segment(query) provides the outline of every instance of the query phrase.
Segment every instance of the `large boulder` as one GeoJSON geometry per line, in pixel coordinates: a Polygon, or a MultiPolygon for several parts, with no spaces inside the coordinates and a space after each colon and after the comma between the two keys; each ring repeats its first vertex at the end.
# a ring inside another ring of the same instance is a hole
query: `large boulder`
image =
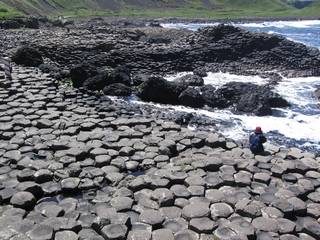
{"type": "Polygon", "coordinates": [[[252,113],[256,115],[271,115],[272,113],[271,107],[272,108],[288,107],[290,104],[278,94],[272,91],[272,89],[268,86],[261,86],[250,83],[235,82],[231,82],[224,85],[220,88],[214,91],[214,89],[207,86],[202,89],[203,94],[202,95],[205,102],[208,106],[216,108],[224,108],[233,107],[237,112],[252,113]]]}
{"type": "Polygon", "coordinates": [[[200,108],[204,106],[204,101],[201,94],[200,93],[197,89],[189,87],[185,90],[179,95],[179,101],[182,105],[196,108],[200,108]]]}
{"type": "Polygon", "coordinates": [[[82,87],[84,82],[88,77],[88,74],[85,68],[81,65],[77,65],[71,69],[70,74],[71,80],[73,84],[73,87],[79,88],[77,87],[82,87]]]}
{"type": "Polygon", "coordinates": [[[86,79],[87,79],[98,74],[96,68],[91,65],[84,63],[83,64],[79,64],[72,67],[70,71],[70,76],[74,87],[82,87],[86,79]]]}
{"type": "Polygon", "coordinates": [[[142,84],[143,83],[148,80],[149,76],[145,74],[136,74],[138,75],[134,75],[132,78],[132,82],[133,86],[138,86],[142,84]]]}
{"type": "Polygon", "coordinates": [[[215,98],[215,94],[216,88],[211,85],[204,85],[201,89],[202,93],[202,97],[206,105],[207,104],[209,106],[216,106],[216,103],[217,99],[215,98]]]}
{"type": "Polygon", "coordinates": [[[131,82],[130,71],[128,68],[122,66],[118,67],[111,71],[107,69],[108,70],[97,70],[94,66],[87,64],[81,64],[72,68],[70,74],[72,82],[74,87],[83,87],[90,90],[101,90],[108,85],[116,83],[120,83],[127,86],[131,86],[131,82]]]}
{"type": "Polygon", "coordinates": [[[108,79],[107,79],[109,84],[116,83],[120,83],[129,86],[131,85],[130,69],[124,66],[121,66],[116,68],[108,75],[108,79]]]}
{"type": "Polygon", "coordinates": [[[197,75],[189,74],[184,76],[183,76],[176,79],[175,80],[175,81],[185,84],[189,86],[202,86],[204,85],[204,81],[202,77],[201,77],[197,75]]]}
{"type": "Polygon", "coordinates": [[[247,93],[242,96],[236,105],[236,110],[239,112],[252,113],[259,116],[263,116],[270,115],[272,114],[272,110],[270,105],[266,102],[261,102],[258,95],[255,93],[247,93]]]}
{"type": "Polygon", "coordinates": [[[267,100],[267,103],[271,106],[269,107],[278,108],[282,108],[290,106],[290,104],[286,101],[288,100],[283,99],[280,95],[276,94],[274,94],[272,95],[267,97],[266,102],[267,100]]]}
{"type": "Polygon", "coordinates": [[[36,49],[32,47],[26,46],[22,46],[24,47],[21,47],[16,51],[12,57],[12,61],[19,65],[21,65],[29,67],[37,67],[43,63],[43,59],[39,51],[36,49]]]}
{"type": "Polygon", "coordinates": [[[86,89],[94,91],[98,90],[98,91],[103,89],[107,84],[107,73],[99,73],[99,74],[93,77],[91,77],[87,79],[83,82],[83,87],[86,89]]]}
{"type": "Polygon", "coordinates": [[[116,83],[109,85],[105,87],[104,86],[103,92],[105,95],[116,96],[130,96],[132,92],[132,89],[129,87],[121,83],[116,83]]]}
{"type": "Polygon", "coordinates": [[[155,102],[167,104],[179,104],[179,97],[182,91],[186,89],[188,87],[187,86],[180,83],[178,83],[170,82],[161,77],[150,77],[149,79],[139,86],[139,90],[138,95],[142,100],[155,102]]]}

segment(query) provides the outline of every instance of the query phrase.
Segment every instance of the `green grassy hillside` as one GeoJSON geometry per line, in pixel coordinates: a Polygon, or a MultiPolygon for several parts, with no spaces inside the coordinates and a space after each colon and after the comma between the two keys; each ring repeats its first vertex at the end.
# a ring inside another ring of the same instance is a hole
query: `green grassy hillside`
{"type": "Polygon", "coordinates": [[[297,9],[291,4],[292,0],[0,0],[0,17],[4,17],[13,16],[21,14],[30,15],[36,15],[55,16],[59,15],[78,16],[102,15],[105,16],[139,16],[162,17],[178,17],[207,18],[228,18],[251,17],[286,17],[290,16],[294,17],[307,16],[311,16],[315,17],[320,16],[320,0],[314,0],[315,2],[308,6],[302,9],[297,9]]]}
{"type": "Polygon", "coordinates": [[[0,1],[0,18],[10,17],[14,16],[18,16],[22,14],[20,13],[14,8],[10,7],[6,4],[0,1]]]}

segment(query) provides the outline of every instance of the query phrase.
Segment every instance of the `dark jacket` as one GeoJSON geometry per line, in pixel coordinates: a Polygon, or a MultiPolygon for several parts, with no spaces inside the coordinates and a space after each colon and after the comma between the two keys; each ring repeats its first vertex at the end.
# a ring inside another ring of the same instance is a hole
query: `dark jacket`
{"type": "Polygon", "coordinates": [[[259,154],[264,153],[264,149],[263,144],[264,143],[267,141],[266,137],[261,133],[252,133],[250,136],[249,140],[250,144],[250,150],[255,154],[259,154]]]}

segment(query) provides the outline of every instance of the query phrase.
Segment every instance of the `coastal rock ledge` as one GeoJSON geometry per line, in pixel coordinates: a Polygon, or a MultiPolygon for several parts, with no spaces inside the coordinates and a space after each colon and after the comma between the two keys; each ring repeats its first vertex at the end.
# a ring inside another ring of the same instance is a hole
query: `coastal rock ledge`
{"type": "Polygon", "coordinates": [[[154,27],[130,22],[124,24],[114,23],[104,19],[93,19],[68,24],[68,27],[49,25],[41,25],[39,30],[5,30],[0,33],[0,50],[10,56],[15,63],[24,66],[36,66],[57,80],[71,82],[73,86],[82,89],[99,92],[103,91],[105,95],[127,97],[132,95],[139,96],[142,100],[168,104],[207,109],[222,109],[227,108],[238,114],[251,114],[261,116],[274,114],[273,108],[285,108],[291,104],[274,92],[274,86],[285,76],[289,77],[298,76],[320,76],[320,54],[319,49],[309,47],[277,35],[262,33],[255,33],[230,25],[222,24],[193,31],[182,29],[166,29],[159,26],[154,27]],[[264,76],[268,82],[266,86],[238,83],[229,83],[218,89],[214,89],[204,84],[204,78],[208,72],[219,72],[219,71],[239,74],[264,76]],[[173,82],[167,82],[163,77],[167,75],[181,72],[190,72],[190,74],[177,79],[173,82]]]}
{"type": "Polygon", "coordinates": [[[5,81],[4,72],[0,71],[0,239],[5,240],[23,239],[28,240],[44,239],[48,240],[73,239],[90,240],[117,239],[202,239],[282,239],[300,239],[311,240],[320,239],[320,156],[293,148],[288,149],[268,145],[268,156],[253,156],[249,149],[221,136],[215,132],[193,131],[168,120],[153,117],[149,113],[120,101],[113,101],[101,94],[89,94],[83,89],[76,89],[66,85],[57,85],[51,77],[32,68],[14,66],[11,83],[5,81]]]}

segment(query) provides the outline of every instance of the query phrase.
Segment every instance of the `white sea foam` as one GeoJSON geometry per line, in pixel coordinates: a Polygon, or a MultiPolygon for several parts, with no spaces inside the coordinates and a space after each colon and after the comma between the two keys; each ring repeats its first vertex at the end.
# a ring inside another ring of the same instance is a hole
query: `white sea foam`
{"type": "MultiPolygon", "coordinates": [[[[296,141],[300,146],[320,148],[320,114],[319,103],[314,94],[316,87],[320,86],[320,77],[310,77],[308,78],[285,78],[275,87],[274,91],[278,93],[288,101],[292,106],[286,109],[276,109],[275,116],[260,117],[249,115],[242,115],[234,114],[228,110],[220,110],[210,111],[194,109],[180,106],[170,106],[170,111],[179,110],[177,111],[191,112],[208,116],[216,120],[220,131],[226,136],[238,140],[247,139],[248,132],[252,130],[255,126],[260,125],[264,131],[268,133],[272,136],[278,136],[278,133],[296,141]]],[[[316,47],[320,47],[317,37],[320,29],[320,20],[307,20],[305,21],[281,21],[257,23],[252,23],[234,24],[234,25],[252,30],[266,31],[286,36],[288,39],[316,47]]],[[[251,82],[257,84],[265,84],[267,80],[256,76],[239,76],[231,74],[221,73],[210,73],[204,79],[206,84],[211,84],[216,87],[219,87],[226,83],[231,81],[244,82],[251,82]]],[[[164,27],[179,28],[185,28],[195,30],[201,27],[216,25],[217,23],[212,24],[174,24],[164,25],[164,27]]],[[[181,74],[174,76],[169,76],[168,80],[173,80],[181,74]]],[[[157,104],[158,107],[168,108],[168,106],[157,104]]]]}
{"type": "Polygon", "coordinates": [[[182,106],[171,106],[160,104],[142,102],[135,99],[132,103],[153,105],[159,108],[164,108],[170,111],[180,111],[190,113],[194,113],[207,116],[221,123],[222,127],[218,130],[227,137],[237,140],[246,140],[249,132],[256,126],[261,126],[265,133],[272,132],[277,132],[285,136],[285,137],[299,141],[310,141],[310,144],[320,142],[320,116],[314,115],[309,116],[297,113],[287,112],[288,117],[281,117],[269,116],[261,117],[249,115],[242,115],[234,114],[228,110],[217,110],[212,112],[210,111],[199,109],[195,109],[182,106]],[[224,127],[223,123],[230,123],[224,127]]]}
{"type": "MultiPolygon", "coordinates": [[[[275,91],[285,98],[292,104],[300,107],[300,110],[293,107],[286,109],[275,109],[280,112],[279,116],[267,116],[261,117],[250,115],[243,115],[235,114],[228,110],[219,110],[211,111],[180,106],[175,106],[152,103],[148,103],[133,99],[131,103],[153,105],[159,108],[164,108],[170,111],[179,111],[198,114],[210,117],[218,122],[220,132],[226,136],[236,140],[247,140],[248,134],[254,127],[259,125],[267,133],[279,133],[286,137],[297,141],[301,141],[310,146],[317,145],[320,141],[320,110],[316,108],[317,101],[313,96],[314,91],[316,86],[320,84],[320,78],[313,77],[307,78],[286,78],[276,86],[275,91]],[[312,106],[313,114],[306,114],[302,111],[309,105],[312,106]]],[[[217,88],[231,81],[244,82],[249,82],[257,84],[264,84],[268,81],[258,76],[244,76],[225,73],[209,73],[205,80],[205,84],[211,84],[217,88]]],[[[167,78],[172,80],[177,77],[191,73],[184,72],[175,75],[167,76],[167,78]]]]}
{"type": "Polygon", "coordinates": [[[300,106],[315,105],[317,104],[317,101],[314,96],[314,93],[316,89],[320,84],[320,77],[309,77],[307,78],[283,78],[283,80],[275,87],[276,91],[288,101],[292,104],[295,104],[300,106]]]}
{"type": "MultiPolygon", "coordinates": [[[[320,20],[302,20],[300,21],[269,21],[258,23],[232,23],[233,25],[238,26],[249,28],[272,28],[270,27],[277,28],[311,28],[309,27],[316,28],[320,28],[320,20]]],[[[196,30],[202,27],[212,26],[216,26],[220,23],[165,23],[160,25],[165,28],[170,28],[179,29],[184,28],[192,30],[196,30]]]]}
{"type": "Polygon", "coordinates": [[[271,28],[269,27],[282,28],[290,27],[293,28],[305,28],[316,27],[320,27],[320,20],[303,20],[301,21],[277,21],[258,23],[249,23],[235,24],[235,25],[244,27],[263,28],[271,28]]]}
{"type": "MultiPolygon", "coordinates": [[[[235,23],[229,22],[235,26],[245,28],[250,31],[267,32],[268,34],[272,34],[283,35],[289,40],[305,44],[309,46],[316,47],[320,49],[320,43],[318,39],[320,28],[320,20],[305,20],[301,21],[278,21],[255,23],[235,23]],[[307,32],[310,30],[311,32],[307,32]]],[[[183,28],[195,31],[202,27],[213,26],[220,24],[218,23],[168,23],[166,24],[162,24],[163,27],[168,28],[180,29],[183,28]]]]}
{"type": "Polygon", "coordinates": [[[174,81],[176,79],[190,74],[193,75],[193,72],[181,72],[179,73],[167,75],[164,77],[167,81],[174,81]]]}
{"type": "MultiPolygon", "coordinates": [[[[228,73],[218,72],[212,73],[214,72],[209,72],[206,77],[203,78],[205,84],[209,84],[215,87],[220,87],[225,84],[232,81],[237,82],[248,82],[253,83],[259,85],[263,85],[267,83],[267,79],[262,78],[258,76],[249,76],[237,75],[228,73]]],[[[165,76],[164,78],[169,81],[173,81],[178,78],[186,75],[193,74],[192,72],[181,72],[179,73],[165,76]]]]}
{"type": "Polygon", "coordinates": [[[209,84],[214,86],[215,87],[220,87],[225,84],[232,81],[237,82],[241,82],[245,83],[246,82],[253,83],[259,85],[263,85],[267,83],[267,79],[264,79],[258,76],[248,76],[238,75],[227,73],[217,72],[215,73],[209,72],[207,77],[204,77],[204,80],[205,84],[209,84]]]}
{"type": "Polygon", "coordinates": [[[194,31],[202,27],[215,26],[220,24],[218,23],[185,23],[164,23],[160,25],[165,28],[178,29],[184,28],[185,29],[194,30],[194,31]]]}

